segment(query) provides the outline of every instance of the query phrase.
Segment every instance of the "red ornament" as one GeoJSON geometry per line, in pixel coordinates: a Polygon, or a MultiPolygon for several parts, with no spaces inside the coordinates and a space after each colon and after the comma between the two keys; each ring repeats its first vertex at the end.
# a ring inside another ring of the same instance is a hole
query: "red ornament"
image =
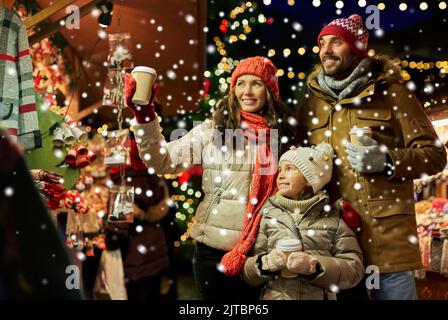
{"type": "Polygon", "coordinates": [[[348,201],[344,200],[339,200],[338,203],[342,212],[341,216],[345,223],[353,230],[355,230],[361,226],[361,219],[358,213],[357,212],[351,205],[348,201]]]}
{"type": "Polygon", "coordinates": [[[219,28],[223,34],[227,33],[228,29],[229,22],[225,19],[222,19],[221,24],[219,28]]]}
{"type": "Polygon", "coordinates": [[[204,81],[204,89],[201,94],[203,97],[208,94],[209,90],[210,92],[211,83],[209,79],[208,79],[204,81]]]}

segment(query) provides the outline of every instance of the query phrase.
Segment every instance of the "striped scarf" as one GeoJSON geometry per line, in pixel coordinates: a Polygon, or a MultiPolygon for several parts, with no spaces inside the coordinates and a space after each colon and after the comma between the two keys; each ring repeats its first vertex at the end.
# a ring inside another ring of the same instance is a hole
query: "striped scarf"
{"type": "Polygon", "coordinates": [[[32,65],[29,50],[28,38],[26,28],[17,14],[11,10],[0,6],[0,68],[3,72],[0,75],[0,122],[7,130],[14,140],[18,139],[23,148],[27,150],[41,147],[42,145],[35,102],[35,95],[32,71],[32,65]]]}

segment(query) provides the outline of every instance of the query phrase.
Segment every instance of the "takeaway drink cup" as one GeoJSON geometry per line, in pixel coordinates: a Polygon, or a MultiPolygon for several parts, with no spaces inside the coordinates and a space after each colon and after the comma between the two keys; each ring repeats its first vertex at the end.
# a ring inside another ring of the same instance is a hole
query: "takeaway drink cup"
{"type": "Polygon", "coordinates": [[[367,136],[371,138],[372,138],[372,132],[371,128],[367,127],[353,127],[350,132],[350,142],[356,145],[364,145],[359,141],[359,137],[363,136],[367,136]]]}
{"type": "Polygon", "coordinates": [[[138,66],[133,69],[131,73],[132,77],[136,80],[136,90],[132,99],[132,102],[137,105],[143,106],[148,104],[150,100],[152,92],[152,87],[156,79],[157,75],[156,70],[152,68],[144,66],[138,66]]]}
{"type": "MultiPolygon", "coordinates": [[[[280,239],[277,243],[275,248],[281,251],[285,254],[287,258],[292,252],[296,252],[301,251],[302,247],[301,242],[297,239],[280,239]]],[[[285,267],[285,268],[281,270],[281,276],[285,278],[294,278],[298,276],[299,275],[291,271],[285,267]]]]}

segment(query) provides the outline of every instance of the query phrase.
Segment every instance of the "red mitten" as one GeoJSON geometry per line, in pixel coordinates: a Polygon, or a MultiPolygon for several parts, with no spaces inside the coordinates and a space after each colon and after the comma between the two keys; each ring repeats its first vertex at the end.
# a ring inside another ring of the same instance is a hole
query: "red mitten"
{"type": "Polygon", "coordinates": [[[351,205],[348,201],[341,199],[337,201],[337,204],[342,212],[341,215],[342,218],[349,227],[353,230],[360,228],[361,224],[361,219],[358,213],[357,212],[351,205]]]}
{"type": "Polygon", "coordinates": [[[138,123],[147,123],[155,119],[156,115],[154,109],[153,101],[157,94],[158,90],[158,84],[154,83],[152,90],[152,94],[148,105],[143,106],[135,105],[132,101],[132,99],[136,90],[136,82],[132,75],[126,72],[125,77],[125,100],[127,105],[131,109],[135,116],[138,123]]]}

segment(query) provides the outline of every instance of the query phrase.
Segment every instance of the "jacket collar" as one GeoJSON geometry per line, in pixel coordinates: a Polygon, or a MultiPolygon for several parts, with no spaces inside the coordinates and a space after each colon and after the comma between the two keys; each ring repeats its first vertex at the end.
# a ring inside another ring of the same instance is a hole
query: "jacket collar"
{"type": "Polygon", "coordinates": [[[338,103],[342,105],[345,104],[351,104],[360,99],[373,95],[375,92],[376,85],[386,82],[395,83],[403,83],[403,80],[401,76],[401,69],[398,65],[398,62],[392,60],[386,56],[379,54],[372,58],[369,69],[372,74],[372,79],[355,91],[352,96],[339,101],[323,91],[317,81],[317,76],[322,70],[322,65],[318,64],[315,66],[313,72],[307,77],[307,86],[310,91],[319,98],[329,102],[333,104],[338,103]]]}
{"type": "MultiPolygon", "coordinates": [[[[316,212],[318,214],[322,213],[325,205],[329,204],[330,200],[329,196],[325,193],[320,191],[319,195],[319,199],[307,209],[303,215],[304,216],[312,212],[316,212]]],[[[289,214],[291,213],[288,209],[281,205],[277,203],[274,199],[274,197],[270,197],[268,200],[269,204],[281,210],[283,212],[281,213],[289,214]]],[[[265,213],[262,209],[262,214],[266,216],[267,217],[272,217],[269,210],[265,213]]]]}

